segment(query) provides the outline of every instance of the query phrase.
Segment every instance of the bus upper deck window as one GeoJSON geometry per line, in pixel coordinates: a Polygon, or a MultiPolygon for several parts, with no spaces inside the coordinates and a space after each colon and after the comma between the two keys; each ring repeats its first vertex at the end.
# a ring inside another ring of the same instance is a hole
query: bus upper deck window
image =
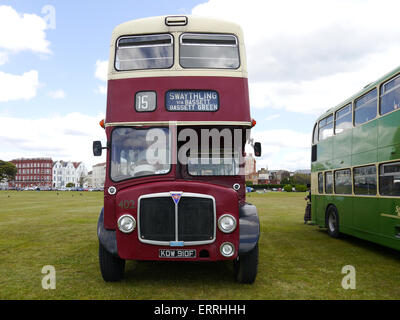
{"type": "Polygon", "coordinates": [[[400,75],[381,86],[380,109],[380,114],[382,115],[394,110],[396,110],[400,108],[400,75]]]}
{"type": "Polygon", "coordinates": [[[341,133],[342,132],[348,129],[352,128],[353,124],[352,123],[352,104],[350,103],[336,112],[335,117],[335,134],[341,133]]]}
{"type": "Polygon", "coordinates": [[[117,45],[115,63],[115,67],[117,71],[152,69],[163,69],[172,67],[173,63],[173,37],[169,34],[156,34],[152,35],[128,36],[117,39],[117,45]]]}
{"type": "Polygon", "coordinates": [[[361,124],[376,118],[377,112],[377,89],[375,89],[357,99],[355,103],[354,119],[355,125],[361,124]]]}
{"type": "Polygon", "coordinates": [[[319,122],[319,140],[323,140],[329,137],[333,136],[333,114],[332,114],[327,117],[323,119],[319,122]]]}
{"type": "Polygon", "coordinates": [[[180,65],[184,68],[204,68],[227,69],[237,69],[240,65],[238,41],[235,35],[219,34],[200,34],[186,33],[181,35],[180,40],[180,65]]]}

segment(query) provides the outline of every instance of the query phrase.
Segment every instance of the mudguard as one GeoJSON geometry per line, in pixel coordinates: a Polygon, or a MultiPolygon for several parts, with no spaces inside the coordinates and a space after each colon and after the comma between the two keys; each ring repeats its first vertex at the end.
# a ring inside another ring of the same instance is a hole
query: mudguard
{"type": "Polygon", "coordinates": [[[255,247],[258,242],[260,233],[260,224],[258,215],[256,207],[253,204],[246,203],[239,208],[239,222],[240,236],[239,251],[239,255],[244,254],[250,251],[255,247]]]}
{"type": "Polygon", "coordinates": [[[103,223],[104,219],[104,208],[102,208],[98,221],[97,232],[98,237],[99,241],[106,250],[110,253],[116,256],[118,256],[118,251],[117,247],[116,234],[115,230],[106,230],[103,223]]]}

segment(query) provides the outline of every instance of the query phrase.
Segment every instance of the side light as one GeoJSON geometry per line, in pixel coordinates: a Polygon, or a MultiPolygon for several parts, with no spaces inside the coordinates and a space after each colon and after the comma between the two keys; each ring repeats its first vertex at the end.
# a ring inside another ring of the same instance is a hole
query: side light
{"type": "Polygon", "coordinates": [[[229,242],[224,242],[220,247],[220,253],[225,257],[231,257],[233,256],[235,252],[235,248],[233,244],[229,242]]]}
{"type": "Polygon", "coordinates": [[[100,126],[104,129],[105,129],[105,122],[103,118],[99,123],[100,126]]]}
{"type": "Polygon", "coordinates": [[[256,120],[254,119],[252,119],[251,124],[251,128],[253,128],[256,124],[256,120]]]}

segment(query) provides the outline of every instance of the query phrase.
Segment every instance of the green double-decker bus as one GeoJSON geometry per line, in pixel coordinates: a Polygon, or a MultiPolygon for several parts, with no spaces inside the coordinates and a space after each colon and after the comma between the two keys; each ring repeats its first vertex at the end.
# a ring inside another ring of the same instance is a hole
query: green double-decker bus
{"type": "Polygon", "coordinates": [[[319,117],[314,126],[312,141],[311,169],[312,173],[311,184],[312,222],[321,227],[326,227],[330,236],[337,237],[342,233],[347,234],[400,250],[400,66],[378,80],[366,86],[359,92],[319,117]]]}

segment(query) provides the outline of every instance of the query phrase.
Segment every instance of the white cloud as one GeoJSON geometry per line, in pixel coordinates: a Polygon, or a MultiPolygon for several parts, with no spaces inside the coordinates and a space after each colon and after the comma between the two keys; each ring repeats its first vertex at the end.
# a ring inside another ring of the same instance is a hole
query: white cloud
{"type": "Polygon", "coordinates": [[[279,118],[281,116],[278,114],[273,114],[268,116],[263,120],[268,121],[274,120],[279,118]]]}
{"type": "Polygon", "coordinates": [[[244,29],[250,82],[250,97],[252,105],[259,108],[277,108],[295,112],[307,113],[317,115],[334,106],[358,91],[365,85],[398,66],[398,58],[400,51],[398,17],[400,2],[396,0],[321,0],[283,0],[279,1],[267,0],[211,0],[197,6],[192,10],[192,14],[219,17],[239,23],[244,29]]]}
{"type": "Polygon", "coordinates": [[[107,86],[102,85],[98,85],[98,87],[93,91],[96,93],[102,94],[106,95],[107,93],[107,86]]]}
{"type": "Polygon", "coordinates": [[[0,34],[0,48],[4,50],[8,53],[14,53],[22,51],[31,51],[37,53],[45,53],[47,54],[51,52],[49,48],[50,42],[46,39],[46,35],[45,31],[47,27],[46,23],[42,17],[34,14],[20,14],[10,6],[2,5],[0,7],[0,30],[4,30],[0,34]]]}
{"type": "Polygon", "coordinates": [[[8,60],[8,54],[5,52],[0,52],[0,66],[3,65],[8,62],[9,58],[8,60]]]}
{"type": "MultiPolygon", "coordinates": [[[[262,157],[256,159],[257,163],[257,169],[266,168],[267,166],[270,170],[283,169],[289,170],[306,169],[310,169],[310,155],[311,133],[303,133],[288,129],[279,129],[275,130],[253,131],[251,135],[255,142],[261,142],[262,146],[262,157]]],[[[246,145],[246,152],[253,153],[250,146],[246,145]]]]}
{"type": "MultiPolygon", "coordinates": [[[[108,66],[108,60],[97,60],[96,63],[95,78],[96,78],[104,82],[108,81],[107,80],[108,66]]],[[[103,85],[98,85],[98,87],[94,90],[96,93],[103,94],[107,94],[107,86],[103,85]]]]}
{"type": "Polygon", "coordinates": [[[94,157],[92,154],[92,144],[93,140],[102,140],[105,145],[105,131],[99,125],[99,120],[105,117],[103,113],[96,116],[90,116],[75,112],[62,116],[57,116],[34,119],[27,119],[8,116],[0,116],[0,122],[3,124],[0,127],[0,141],[2,141],[2,148],[0,151],[0,159],[7,160],[24,157],[52,157],[53,160],[64,160],[83,161],[87,167],[99,162],[103,162],[106,157],[94,157]]]}
{"type": "Polygon", "coordinates": [[[51,91],[48,92],[48,96],[49,96],[54,99],[64,99],[66,96],[66,92],[65,94],[64,90],[60,89],[59,90],[51,91]]]}
{"type": "Polygon", "coordinates": [[[0,102],[5,102],[13,100],[18,100],[22,99],[27,100],[31,99],[36,96],[36,92],[39,86],[38,72],[36,70],[32,70],[21,75],[16,75],[5,73],[0,70],[0,102]]]}
{"type": "Polygon", "coordinates": [[[95,77],[100,80],[103,81],[107,81],[108,64],[108,60],[97,60],[96,63],[95,77]]]}

